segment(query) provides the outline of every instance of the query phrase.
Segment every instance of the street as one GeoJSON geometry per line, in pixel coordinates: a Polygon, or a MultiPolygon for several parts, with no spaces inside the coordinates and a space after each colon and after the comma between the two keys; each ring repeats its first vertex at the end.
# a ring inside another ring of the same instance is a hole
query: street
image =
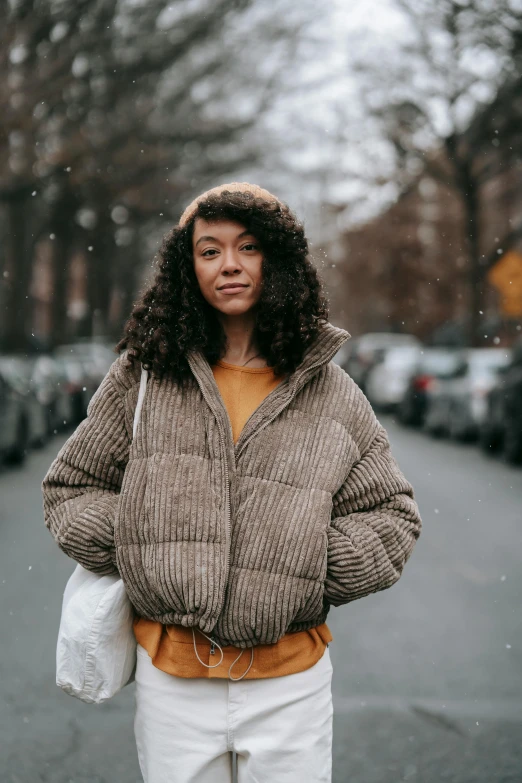
{"type": "MultiPolygon", "coordinates": [[[[330,647],[334,669],[334,783],[439,783],[520,783],[522,779],[522,568],[522,470],[485,457],[476,447],[434,440],[421,433],[400,428],[390,416],[379,417],[389,433],[395,458],[414,487],[423,520],[423,532],[399,582],[393,588],[330,611],[328,620],[334,639],[330,647]]],[[[0,474],[0,568],[2,643],[0,662],[0,783],[142,783],[132,729],[134,684],[104,705],[88,706],[62,693],[55,685],[55,646],[64,586],[75,564],[61,552],[44,526],[40,482],[67,434],[58,436],[44,449],[32,452],[23,468],[4,468],[0,474]]]]}

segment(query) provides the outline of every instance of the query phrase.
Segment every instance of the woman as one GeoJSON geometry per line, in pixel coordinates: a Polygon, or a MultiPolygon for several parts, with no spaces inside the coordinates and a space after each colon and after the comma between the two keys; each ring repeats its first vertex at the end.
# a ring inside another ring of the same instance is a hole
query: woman
{"type": "Polygon", "coordinates": [[[61,548],[85,567],[99,574],[120,573],[136,613],[135,632],[138,644],[135,733],[140,764],[146,783],[221,783],[231,781],[230,750],[237,753],[239,782],[315,783],[331,780],[332,713],[329,610],[396,583],[419,535],[422,524],[412,488],[391,454],[387,435],[360,389],[332,359],[350,334],[330,324],[320,281],[309,257],[303,229],[288,207],[267,191],[249,183],[233,183],[209,190],[189,205],[161,248],[157,278],[134,309],[116,350],[127,349],[114,362],[89,405],[88,415],[61,449],[43,481],[45,522],[61,548]],[[142,362],[150,375],[137,433],[131,437],[142,362]]]}

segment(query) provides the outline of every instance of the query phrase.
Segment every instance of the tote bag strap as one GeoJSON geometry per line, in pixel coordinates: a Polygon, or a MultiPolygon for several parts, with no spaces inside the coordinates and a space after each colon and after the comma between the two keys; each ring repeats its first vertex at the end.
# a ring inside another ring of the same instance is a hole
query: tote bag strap
{"type": "Polygon", "coordinates": [[[146,370],[142,365],[141,371],[140,386],[137,404],[136,406],[133,425],[133,439],[135,438],[138,424],[140,417],[143,401],[145,394],[148,375],[146,370]]]}

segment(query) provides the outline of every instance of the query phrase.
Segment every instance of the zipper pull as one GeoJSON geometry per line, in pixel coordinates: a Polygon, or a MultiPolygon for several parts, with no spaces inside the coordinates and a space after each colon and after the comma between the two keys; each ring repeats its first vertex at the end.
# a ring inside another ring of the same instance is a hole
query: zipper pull
{"type": "Polygon", "coordinates": [[[215,654],[215,649],[216,645],[214,641],[211,640],[210,654],[213,655],[215,654]]]}

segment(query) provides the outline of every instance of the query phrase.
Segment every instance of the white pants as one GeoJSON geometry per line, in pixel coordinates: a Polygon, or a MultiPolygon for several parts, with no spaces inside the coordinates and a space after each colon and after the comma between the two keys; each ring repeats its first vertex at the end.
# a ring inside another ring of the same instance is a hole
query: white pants
{"type": "Polygon", "coordinates": [[[302,672],[276,678],[232,681],[226,679],[182,678],[168,674],[154,667],[146,650],[138,644],[138,659],[136,671],[136,708],[134,728],[139,761],[145,783],[232,783],[232,751],[236,751],[238,783],[331,783],[333,706],[331,690],[332,668],[328,646],[320,660],[312,667],[302,672]]]}

